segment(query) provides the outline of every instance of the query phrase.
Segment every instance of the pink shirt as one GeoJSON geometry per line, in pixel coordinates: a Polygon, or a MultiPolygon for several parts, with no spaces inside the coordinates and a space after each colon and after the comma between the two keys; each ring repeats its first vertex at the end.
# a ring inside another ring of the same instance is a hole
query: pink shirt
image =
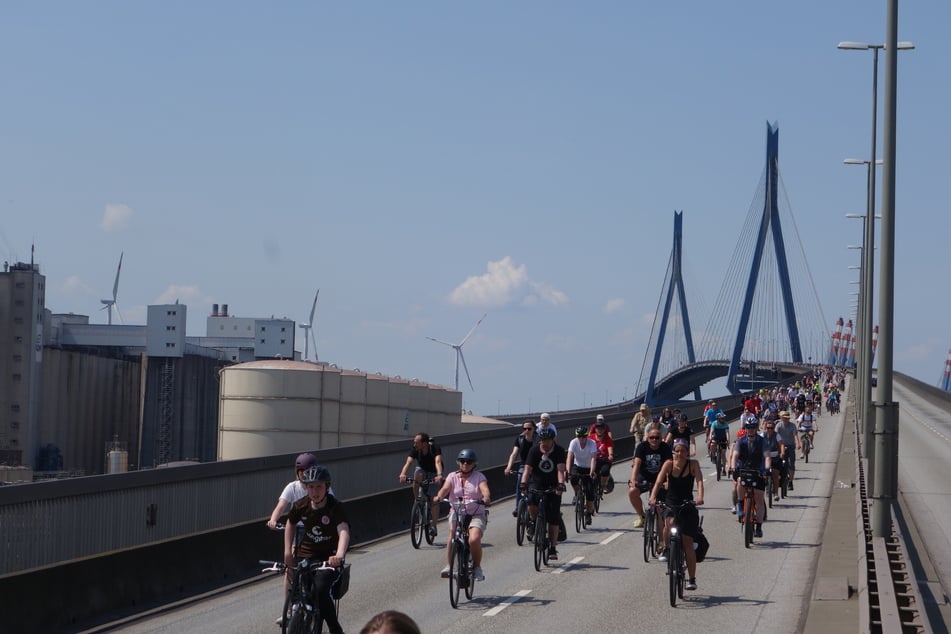
{"type": "Polygon", "coordinates": [[[486,482],[486,478],[481,472],[473,470],[465,480],[459,471],[451,472],[446,480],[450,487],[448,500],[452,505],[451,519],[454,519],[455,509],[455,504],[461,496],[466,502],[466,514],[485,516],[485,506],[471,501],[482,499],[482,494],[479,487],[481,482],[486,482]]]}

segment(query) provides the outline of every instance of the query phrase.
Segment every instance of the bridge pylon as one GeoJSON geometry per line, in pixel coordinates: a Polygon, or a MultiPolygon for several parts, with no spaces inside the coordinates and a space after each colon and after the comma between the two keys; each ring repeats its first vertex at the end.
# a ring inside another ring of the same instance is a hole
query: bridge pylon
{"type": "Polygon", "coordinates": [[[779,190],[778,157],[778,125],[767,123],[766,187],[764,204],[740,316],[738,331],[730,361],[730,367],[727,378],[727,388],[734,393],[741,391],[737,388],[737,376],[740,370],[741,358],[749,325],[753,302],[767,239],[772,238],[779,276],[779,280],[786,324],[788,329],[792,360],[801,364],[803,358],[790,280],[788,264],[780,219],[778,199],[779,190]]]}
{"type": "MultiPolygon", "coordinates": [[[[674,232],[669,274],[669,283],[664,292],[665,299],[653,357],[644,402],[649,406],[654,407],[655,385],[660,364],[662,348],[666,335],[675,292],[678,300],[684,332],[686,348],[689,363],[696,363],[696,358],[691,331],[682,272],[682,220],[683,212],[674,211],[674,232]]],[[[695,400],[702,399],[699,387],[694,390],[695,400]]]]}

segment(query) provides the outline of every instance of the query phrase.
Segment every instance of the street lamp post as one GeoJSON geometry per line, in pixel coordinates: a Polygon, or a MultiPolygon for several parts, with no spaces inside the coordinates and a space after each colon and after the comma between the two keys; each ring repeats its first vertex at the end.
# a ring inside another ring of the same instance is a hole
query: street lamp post
{"type": "MultiPolygon", "coordinates": [[[[884,112],[884,162],[882,196],[882,238],[879,304],[879,364],[877,398],[873,405],[876,415],[874,432],[875,442],[871,452],[876,458],[870,465],[872,510],[870,523],[873,537],[887,537],[890,533],[891,507],[897,495],[898,404],[892,401],[893,330],[894,302],[895,181],[897,85],[897,54],[899,50],[915,48],[910,42],[899,42],[897,38],[898,24],[898,0],[887,0],[886,43],[879,45],[850,42],[840,42],[839,48],[853,50],[872,50],[874,63],[873,88],[873,126],[871,162],[876,158],[877,69],[878,49],[886,49],[886,62],[884,112]]],[[[869,208],[866,233],[874,222],[874,207],[869,208]]],[[[869,166],[873,174],[872,187],[874,191],[874,166],[869,166]]]]}

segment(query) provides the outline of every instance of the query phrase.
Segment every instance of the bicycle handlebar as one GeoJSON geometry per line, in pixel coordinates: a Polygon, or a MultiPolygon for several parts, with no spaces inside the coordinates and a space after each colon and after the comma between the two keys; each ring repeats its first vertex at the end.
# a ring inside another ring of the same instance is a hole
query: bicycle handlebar
{"type": "MultiPolygon", "coordinates": [[[[302,559],[294,566],[290,567],[292,569],[330,570],[336,570],[338,567],[329,566],[327,560],[316,560],[302,559]]],[[[289,568],[285,563],[276,561],[263,560],[259,560],[259,565],[264,565],[269,567],[263,568],[261,572],[284,572],[289,568]]],[[[342,559],[341,567],[345,564],[342,559]]]]}

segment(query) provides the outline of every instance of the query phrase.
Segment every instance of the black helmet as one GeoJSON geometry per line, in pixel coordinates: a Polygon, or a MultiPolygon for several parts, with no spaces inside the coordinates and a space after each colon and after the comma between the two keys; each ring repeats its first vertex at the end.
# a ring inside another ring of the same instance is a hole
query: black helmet
{"type": "Polygon", "coordinates": [[[539,430],[538,434],[539,440],[551,440],[555,439],[556,435],[555,431],[551,428],[539,430]]]}
{"type": "Polygon", "coordinates": [[[685,413],[681,413],[680,416],[680,421],[685,422],[689,422],[689,418],[687,414],[685,413]]]}
{"type": "Polygon", "coordinates": [[[472,449],[466,448],[459,452],[457,456],[457,461],[466,460],[470,461],[474,463],[477,462],[477,455],[472,449]]]}
{"type": "Polygon", "coordinates": [[[580,426],[575,429],[575,434],[577,437],[588,436],[589,434],[589,430],[587,426],[580,426]]]}
{"type": "Polygon", "coordinates": [[[310,453],[303,453],[298,456],[295,461],[295,470],[304,470],[314,466],[317,464],[317,457],[310,453]]]}
{"type": "Polygon", "coordinates": [[[331,481],[331,476],[329,471],[325,467],[319,466],[311,466],[305,470],[301,477],[301,482],[305,484],[316,482],[324,482],[329,484],[331,481]]]}

